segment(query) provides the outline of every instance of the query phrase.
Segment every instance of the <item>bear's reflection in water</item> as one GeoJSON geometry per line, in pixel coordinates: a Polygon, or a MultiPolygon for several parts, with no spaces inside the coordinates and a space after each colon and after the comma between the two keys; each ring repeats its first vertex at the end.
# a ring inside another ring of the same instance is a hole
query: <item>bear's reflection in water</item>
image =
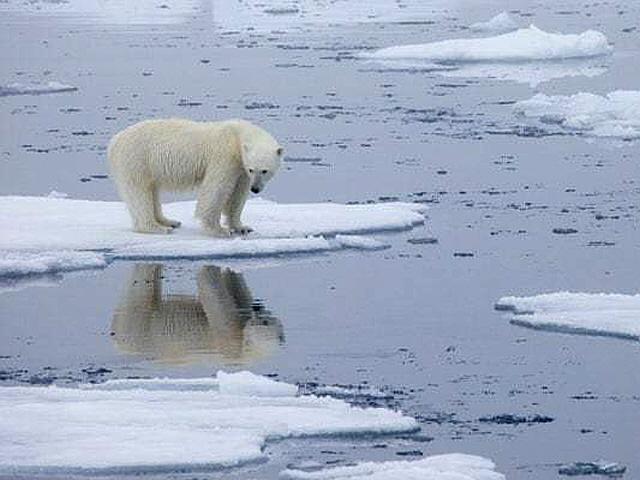
{"type": "Polygon", "coordinates": [[[156,264],[136,264],[134,268],[127,290],[113,317],[112,336],[118,349],[126,353],[139,354],[156,361],[178,364],[211,361],[225,365],[246,364],[274,353],[284,342],[283,328],[279,320],[254,299],[241,274],[228,269],[211,266],[203,266],[197,276],[197,295],[163,294],[163,266],[156,264]]]}

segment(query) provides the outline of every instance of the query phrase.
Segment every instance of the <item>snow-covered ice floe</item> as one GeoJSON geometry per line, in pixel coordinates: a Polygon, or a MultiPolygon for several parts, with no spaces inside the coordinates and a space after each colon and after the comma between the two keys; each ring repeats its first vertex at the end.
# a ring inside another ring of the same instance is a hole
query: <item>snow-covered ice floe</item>
{"type": "Polygon", "coordinates": [[[621,294],[556,292],[528,297],[503,297],[495,305],[496,309],[510,312],[510,323],[538,329],[570,333],[610,336],[640,340],[640,294],[630,295],[621,294]]]}
{"type": "Polygon", "coordinates": [[[12,83],[4,85],[0,85],[0,97],[18,95],[37,95],[70,92],[77,91],[79,88],[73,86],[64,84],[56,81],[50,81],[46,83],[36,84],[12,83]]]}
{"type": "Polygon", "coordinates": [[[494,33],[504,33],[513,31],[518,29],[518,25],[511,17],[508,13],[504,11],[485,22],[478,22],[473,24],[469,27],[473,32],[494,33]]]}
{"type": "Polygon", "coordinates": [[[534,86],[542,82],[567,76],[595,76],[603,73],[607,68],[596,59],[610,53],[612,49],[603,33],[597,31],[589,30],[579,34],[548,33],[532,25],[512,32],[490,37],[454,39],[421,44],[394,46],[361,54],[362,57],[380,63],[389,68],[427,70],[451,77],[483,77],[527,83],[534,86]]]}
{"type": "Polygon", "coordinates": [[[285,478],[303,480],[424,480],[505,480],[505,476],[495,471],[495,465],[491,460],[474,455],[456,454],[433,455],[417,461],[364,462],[353,466],[344,466],[312,471],[308,471],[289,469],[285,470],[280,474],[285,478]]]}
{"type": "Polygon", "coordinates": [[[110,381],[97,385],[85,385],[81,388],[45,387],[0,387],[0,473],[9,474],[47,473],[70,474],[193,471],[230,467],[267,459],[262,449],[267,441],[281,438],[324,435],[366,435],[418,431],[416,420],[389,409],[353,407],[341,400],[297,394],[297,387],[245,372],[230,374],[218,372],[217,378],[180,380],[163,379],[110,381]]]}
{"type": "Polygon", "coordinates": [[[518,102],[514,108],[515,113],[527,117],[537,118],[542,122],[548,124],[556,124],[567,130],[587,136],[616,138],[621,139],[640,139],[640,91],[615,91],[603,96],[583,92],[566,96],[562,95],[550,96],[543,94],[538,94],[528,100],[518,102]]]}
{"type": "Polygon", "coordinates": [[[493,37],[445,40],[432,43],[394,46],[363,54],[366,58],[379,59],[425,59],[436,62],[510,62],[548,60],[559,60],[590,57],[608,54],[611,50],[605,35],[597,31],[589,30],[579,34],[566,34],[548,33],[532,25],[530,27],[493,37]]]}
{"type": "Polygon", "coordinates": [[[245,221],[255,229],[253,233],[243,238],[218,239],[207,236],[193,216],[195,204],[190,201],[167,204],[164,208],[169,215],[182,221],[183,226],[170,235],[147,235],[133,232],[125,205],[119,202],[76,200],[63,198],[6,196],[0,198],[0,219],[3,229],[0,239],[0,251],[3,259],[0,263],[0,277],[47,273],[97,267],[115,259],[201,259],[272,256],[289,254],[323,252],[347,248],[372,249],[386,248],[386,244],[373,239],[352,234],[409,229],[424,222],[424,206],[408,203],[392,203],[357,205],[348,205],[327,203],[307,204],[280,204],[260,199],[249,200],[244,212],[245,221]]]}

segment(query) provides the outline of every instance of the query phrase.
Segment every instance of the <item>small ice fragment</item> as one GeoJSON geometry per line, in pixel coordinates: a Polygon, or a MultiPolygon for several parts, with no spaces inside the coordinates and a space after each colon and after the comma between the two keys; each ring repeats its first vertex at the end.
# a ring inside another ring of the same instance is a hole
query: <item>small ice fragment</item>
{"type": "Polygon", "coordinates": [[[504,11],[485,22],[478,22],[471,25],[469,29],[475,32],[498,33],[505,33],[519,29],[517,23],[510,17],[508,13],[504,11]]]}
{"type": "Polygon", "coordinates": [[[626,471],[626,466],[617,463],[600,460],[595,462],[577,462],[560,467],[558,473],[562,475],[572,476],[593,475],[602,475],[612,477],[618,477],[623,475],[626,471]]]}

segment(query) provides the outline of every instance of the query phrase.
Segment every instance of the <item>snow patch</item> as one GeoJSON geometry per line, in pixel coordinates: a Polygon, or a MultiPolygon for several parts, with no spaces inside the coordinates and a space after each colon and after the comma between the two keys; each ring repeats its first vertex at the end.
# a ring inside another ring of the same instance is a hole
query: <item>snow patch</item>
{"type": "Polygon", "coordinates": [[[507,12],[504,11],[485,22],[480,22],[472,24],[469,28],[474,32],[493,33],[504,33],[513,31],[518,29],[518,25],[507,12]]]}
{"type": "Polygon", "coordinates": [[[352,466],[344,466],[314,471],[306,471],[291,469],[284,470],[281,474],[284,478],[304,480],[395,480],[401,479],[406,480],[505,480],[505,476],[495,471],[495,464],[490,460],[479,456],[460,454],[434,455],[421,460],[413,461],[365,462],[352,466]]]}
{"type": "Polygon", "coordinates": [[[12,276],[99,267],[114,259],[194,259],[259,257],[290,254],[324,252],[346,248],[379,249],[386,246],[376,240],[347,234],[409,229],[424,222],[424,206],[410,203],[393,203],[358,205],[346,205],[326,203],[308,204],[279,204],[260,199],[249,200],[244,213],[245,220],[256,230],[250,235],[242,238],[220,239],[207,236],[193,216],[195,202],[178,202],[164,205],[168,215],[182,221],[183,226],[170,235],[152,235],[135,233],[131,229],[129,215],[121,202],[87,201],[54,197],[0,197],[0,222],[4,226],[0,241],[0,250],[5,252],[0,268],[0,276],[12,276]]]}
{"type": "Polygon", "coordinates": [[[527,297],[503,297],[495,305],[496,309],[510,312],[510,318],[512,323],[533,328],[570,333],[612,336],[640,340],[640,294],[630,295],[621,294],[556,292],[527,297]]]}
{"type": "Polygon", "coordinates": [[[63,474],[91,474],[159,472],[203,470],[234,466],[267,458],[262,449],[268,439],[317,435],[354,434],[378,434],[417,431],[416,420],[390,410],[377,408],[356,408],[340,400],[296,395],[297,387],[245,372],[230,374],[219,372],[216,379],[161,380],[117,380],[102,385],[77,388],[56,387],[4,387],[0,389],[0,416],[3,420],[0,432],[0,472],[4,474],[52,473],[63,474]]]}
{"type": "Polygon", "coordinates": [[[560,60],[575,58],[585,58],[609,54],[611,50],[605,35],[597,31],[589,30],[579,34],[566,34],[548,33],[532,25],[532,26],[498,36],[483,38],[457,39],[421,44],[394,46],[363,54],[364,57],[374,59],[418,59],[439,62],[461,63],[468,62],[518,62],[560,60]]]}
{"type": "Polygon", "coordinates": [[[0,97],[18,95],[37,95],[77,91],[79,89],[73,86],[64,84],[56,81],[51,81],[45,84],[36,84],[12,83],[5,85],[0,85],[0,97]]]}
{"type": "Polygon", "coordinates": [[[528,100],[518,102],[514,108],[515,113],[527,117],[537,118],[543,123],[556,124],[567,130],[573,131],[587,136],[626,139],[640,139],[640,91],[615,91],[603,96],[582,92],[572,95],[565,96],[561,95],[553,96],[538,94],[528,100]]]}

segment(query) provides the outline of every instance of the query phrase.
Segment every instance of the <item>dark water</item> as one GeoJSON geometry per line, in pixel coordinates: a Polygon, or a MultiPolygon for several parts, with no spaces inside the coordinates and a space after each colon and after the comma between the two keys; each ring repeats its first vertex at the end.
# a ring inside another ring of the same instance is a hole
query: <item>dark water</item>
{"type": "Polygon", "coordinates": [[[44,195],[54,188],[79,198],[113,199],[116,193],[105,175],[104,150],[109,137],[127,124],[152,116],[185,116],[198,119],[243,117],[263,124],[287,146],[288,163],[266,192],[277,201],[366,201],[393,198],[430,204],[426,227],[385,237],[393,246],[384,252],[338,254],[219,265],[181,262],[164,264],[116,263],[104,271],[36,279],[40,286],[19,285],[0,293],[0,370],[4,384],[92,381],[132,375],[207,376],[219,369],[248,369],[291,382],[375,386],[391,393],[389,400],[358,400],[401,409],[420,420],[423,435],[408,438],[291,440],[268,445],[268,463],[205,476],[212,478],[275,478],[283,466],[313,462],[330,465],[366,459],[389,460],[456,451],[487,456],[511,479],[557,478],[558,464],[604,459],[625,464],[629,480],[640,476],[638,455],[640,432],[640,352],[637,342],[536,331],[514,326],[492,307],[504,295],[529,295],[560,290],[629,293],[639,292],[640,244],[638,229],[640,194],[637,144],[584,139],[550,126],[513,117],[510,105],[539,91],[551,94],[638,88],[639,30],[630,29],[638,17],[638,5],[598,4],[522,4],[514,18],[554,31],[602,30],[615,45],[615,55],[603,61],[606,72],[596,77],[564,77],[532,87],[525,83],[447,77],[431,72],[387,69],[352,58],[363,46],[374,47],[467,35],[462,26],[490,17],[477,6],[457,5],[431,22],[309,27],[305,32],[234,31],[212,25],[206,13],[181,25],[128,28],[75,22],[55,17],[25,17],[15,13],[2,15],[2,56],[2,82],[49,78],[80,87],[77,93],[1,98],[0,193],[44,195]],[[499,414],[551,416],[549,423],[497,424],[479,420],[499,414]],[[437,245],[407,241],[426,237],[438,238],[437,245]],[[578,230],[569,236],[552,233],[557,228],[578,230]]]}

